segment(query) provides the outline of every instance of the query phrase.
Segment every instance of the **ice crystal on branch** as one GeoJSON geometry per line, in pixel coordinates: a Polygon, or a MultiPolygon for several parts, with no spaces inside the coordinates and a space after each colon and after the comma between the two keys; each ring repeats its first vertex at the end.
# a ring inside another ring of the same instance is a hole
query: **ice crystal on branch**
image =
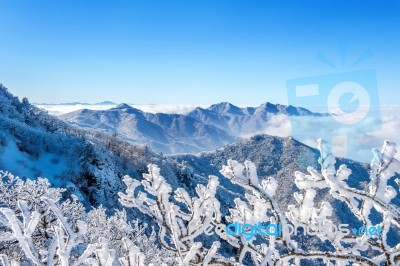
{"type": "Polygon", "coordinates": [[[17,265],[21,264],[48,265],[125,265],[144,266],[153,263],[159,265],[173,265],[176,259],[169,253],[158,248],[153,235],[149,238],[143,234],[144,230],[138,223],[127,223],[125,212],[119,210],[112,216],[106,216],[104,207],[96,208],[87,213],[75,197],[60,202],[62,189],[51,188],[49,183],[46,179],[28,180],[24,181],[6,172],[1,172],[0,187],[0,265],[17,265]]]}
{"type": "Polygon", "coordinates": [[[197,197],[191,198],[187,192],[180,188],[172,196],[172,189],[165,179],[160,173],[160,169],[155,165],[152,164],[148,166],[148,173],[143,175],[144,179],[141,183],[125,175],[124,181],[127,186],[126,193],[119,193],[120,201],[124,206],[137,208],[157,221],[159,228],[159,240],[163,247],[174,252],[179,256],[181,264],[188,265],[192,263],[206,265],[216,263],[227,260],[217,253],[219,242],[214,242],[210,248],[204,246],[196,240],[199,236],[204,235],[205,231],[211,226],[220,224],[221,218],[219,201],[215,197],[217,188],[219,184],[218,180],[216,176],[210,176],[207,186],[199,184],[196,188],[197,197]],[[139,192],[135,197],[135,191],[141,184],[147,193],[139,192]],[[186,207],[182,208],[172,202],[172,197],[176,201],[182,203],[186,207]]]}

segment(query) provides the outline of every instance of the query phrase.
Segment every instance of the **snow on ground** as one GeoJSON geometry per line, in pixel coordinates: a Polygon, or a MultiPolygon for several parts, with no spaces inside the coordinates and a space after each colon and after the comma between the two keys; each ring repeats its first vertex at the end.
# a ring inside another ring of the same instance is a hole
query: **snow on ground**
{"type": "MultiPolygon", "coordinates": [[[[1,152],[2,156],[0,158],[0,165],[2,165],[2,169],[19,175],[30,178],[35,178],[39,176],[51,178],[51,177],[60,176],[67,170],[67,166],[65,161],[56,154],[42,152],[36,160],[27,154],[20,151],[17,146],[14,140],[10,138],[8,141],[7,146],[3,147],[1,152]]],[[[58,180],[53,178],[52,183],[56,186],[55,182],[58,180]]]]}

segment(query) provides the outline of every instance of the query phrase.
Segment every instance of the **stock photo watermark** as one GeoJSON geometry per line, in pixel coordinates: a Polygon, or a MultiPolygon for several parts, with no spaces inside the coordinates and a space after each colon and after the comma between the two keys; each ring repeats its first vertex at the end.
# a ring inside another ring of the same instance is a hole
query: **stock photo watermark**
{"type": "Polygon", "coordinates": [[[245,236],[247,241],[258,235],[263,237],[266,236],[281,237],[284,235],[292,235],[302,233],[304,235],[314,236],[319,235],[325,235],[340,234],[344,236],[352,234],[356,236],[361,236],[363,235],[373,237],[378,236],[382,236],[383,232],[383,228],[380,225],[367,227],[363,226],[357,228],[349,229],[349,224],[345,224],[324,226],[309,225],[305,226],[295,226],[291,224],[283,224],[281,221],[277,224],[270,223],[266,224],[260,222],[256,224],[240,224],[236,222],[226,226],[226,233],[231,236],[245,236]]]}
{"type": "MultiPolygon", "coordinates": [[[[287,91],[289,104],[295,106],[300,106],[304,108],[313,110],[318,109],[319,117],[318,121],[305,121],[305,118],[292,116],[291,118],[292,136],[299,141],[305,142],[314,140],[318,137],[323,139],[333,144],[332,147],[339,146],[344,147],[339,156],[363,161],[370,157],[371,151],[371,147],[365,145],[362,139],[362,135],[366,133],[370,133],[381,129],[380,108],[376,74],[375,69],[370,69],[355,71],[351,70],[351,68],[370,58],[371,54],[368,50],[357,59],[350,67],[350,70],[331,73],[332,74],[304,77],[295,78],[287,80],[287,91]]],[[[320,52],[316,58],[328,66],[338,69],[329,59],[320,52]]],[[[344,68],[344,62],[345,52],[343,47],[341,51],[342,59],[342,67],[344,68]]]]}

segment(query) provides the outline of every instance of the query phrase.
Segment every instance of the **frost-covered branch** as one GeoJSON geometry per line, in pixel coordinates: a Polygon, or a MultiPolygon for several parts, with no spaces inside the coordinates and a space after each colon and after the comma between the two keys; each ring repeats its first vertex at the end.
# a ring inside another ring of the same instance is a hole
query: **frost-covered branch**
{"type": "Polygon", "coordinates": [[[373,226],[370,215],[373,209],[382,214],[382,221],[376,225],[383,229],[383,234],[370,237],[364,235],[352,236],[341,231],[337,232],[328,230],[315,230],[313,235],[325,243],[329,241],[335,252],[321,252],[319,249],[304,251],[298,247],[298,238],[290,234],[283,234],[280,238],[270,234],[264,235],[251,234],[252,229],[237,236],[219,234],[222,238],[239,250],[238,258],[241,263],[246,253],[250,254],[255,265],[283,265],[300,262],[305,259],[323,259],[328,264],[333,261],[337,264],[353,262],[371,265],[385,263],[389,265],[397,265],[399,261],[400,244],[393,246],[388,245],[388,232],[390,228],[395,228],[398,233],[400,212],[398,207],[390,202],[396,197],[398,190],[387,183],[400,169],[399,161],[394,158],[396,151],[395,144],[387,141],[379,152],[374,150],[375,159],[371,164],[371,180],[368,192],[349,187],[346,182],[351,174],[351,170],[343,164],[336,170],[335,165],[336,161],[332,154],[329,146],[324,141],[319,140],[321,172],[309,166],[307,175],[300,172],[295,173],[295,183],[301,191],[293,194],[298,205],[289,205],[287,213],[283,214],[274,198],[278,182],[272,177],[262,179],[258,177],[255,165],[247,160],[244,164],[229,159],[227,165],[222,168],[221,173],[234,183],[243,187],[249,192],[245,194],[246,201],[235,199],[235,208],[229,210],[231,214],[228,220],[232,223],[254,225],[258,223],[275,224],[279,222],[292,224],[295,229],[299,227],[316,229],[323,228],[332,228],[335,224],[331,217],[335,211],[328,201],[316,202],[315,199],[319,189],[328,189],[332,197],[345,203],[366,228],[373,226]]]}
{"type": "MultiPolygon", "coordinates": [[[[235,208],[230,210],[231,216],[228,218],[231,223],[248,224],[253,225],[259,223],[289,223],[274,197],[278,186],[277,180],[273,177],[264,178],[260,181],[257,172],[255,164],[247,160],[244,164],[229,159],[227,165],[222,167],[221,173],[235,184],[242,186],[251,193],[245,194],[247,202],[235,198],[235,208]],[[272,213],[273,218],[268,217],[268,213],[272,213]]],[[[230,243],[234,243],[235,247],[239,247],[239,262],[242,262],[246,253],[249,252],[255,264],[265,265],[273,263],[279,256],[279,252],[276,245],[276,237],[266,237],[269,241],[269,246],[253,244],[254,238],[248,239],[244,236],[237,238],[225,234],[221,235],[230,243]],[[261,253],[260,250],[268,250],[261,253]]],[[[289,236],[284,235],[279,241],[287,250],[297,250],[297,243],[291,240],[289,236]]]]}
{"type": "Polygon", "coordinates": [[[205,231],[212,226],[220,223],[221,218],[219,201],[215,197],[217,188],[219,184],[217,177],[210,176],[207,186],[201,185],[197,185],[196,189],[197,197],[191,198],[188,193],[183,188],[178,188],[172,197],[172,189],[165,179],[160,173],[160,169],[155,165],[152,164],[148,166],[148,174],[143,175],[144,179],[141,183],[127,176],[124,177],[124,181],[127,186],[126,193],[119,193],[119,199],[122,205],[129,207],[134,207],[153,218],[157,221],[159,228],[159,240],[163,247],[174,252],[179,255],[182,265],[188,265],[191,263],[198,264],[205,261],[211,265],[221,259],[222,257],[217,254],[217,250],[220,244],[216,241],[209,249],[196,240],[199,236],[204,235],[205,231]],[[135,196],[135,191],[141,184],[148,194],[139,191],[135,196]],[[182,203],[179,205],[171,202],[172,198],[177,202],[182,203]],[[179,207],[183,204],[184,208],[179,207]]]}
{"type": "MultiPolygon", "coordinates": [[[[381,150],[373,149],[374,158],[370,165],[371,169],[369,188],[368,192],[349,187],[346,181],[351,176],[351,170],[343,164],[336,170],[335,165],[336,161],[331,152],[330,148],[325,141],[319,139],[318,144],[321,155],[319,162],[321,166],[320,172],[311,167],[307,168],[308,174],[304,174],[300,172],[295,173],[296,178],[295,182],[298,188],[305,191],[303,195],[296,194],[296,199],[300,207],[293,206],[289,206],[288,216],[293,220],[305,222],[309,219],[312,224],[312,218],[314,207],[312,199],[316,189],[328,188],[331,196],[336,199],[345,203],[353,214],[368,228],[374,225],[370,218],[373,211],[380,213],[382,218],[378,225],[383,229],[381,234],[368,238],[363,235],[350,238],[343,235],[337,234],[328,237],[336,250],[336,254],[343,256],[351,254],[361,254],[362,251],[373,250],[379,254],[375,256],[369,256],[369,260],[375,264],[385,263],[389,265],[396,265],[399,261],[397,256],[399,251],[399,245],[392,247],[387,242],[388,235],[390,228],[400,229],[400,209],[390,202],[397,196],[398,190],[387,183],[394,175],[400,171],[400,162],[394,157],[396,153],[396,145],[386,140],[381,150]]],[[[321,212],[325,207],[325,217],[320,216],[320,220],[324,220],[324,224],[332,222],[327,218],[331,215],[331,208],[326,209],[326,201],[321,205],[321,212]]]]}
{"type": "Polygon", "coordinates": [[[117,212],[112,216],[105,215],[105,209],[101,207],[86,213],[82,205],[76,201],[76,198],[66,200],[60,203],[61,195],[60,190],[51,188],[47,180],[43,179],[24,181],[7,173],[3,172],[0,181],[0,209],[0,265],[18,265],[27,260],[30,264],[39,265],[122,265],[143,266],[152,263],[160,265],[174,265],[176,261],[172,255],[158,248],[154,236],[146,237],[143,228],[137,223],[127,223],[125,213],[121,211],[117,212]]]}
{"type": "Polygon", "coordinates": [[[38,223],[40,214],[36,211],[29,213],[26,209],[26,202],[20,201],[18,205],[22,215],[22,221],[19,220],[14,210],[7,208],[0,208],[0,215],[3,216],[0,221],[4,226],[10,229],[10,231],[5,233],[2,237],[2,241],[10,241],[14,240],[18,241],[20,247],[25,254],[28,260],[38,265],[43,265],[40,261],[39,255],[38,251],[33,244],[32,235],[38,223]]]}

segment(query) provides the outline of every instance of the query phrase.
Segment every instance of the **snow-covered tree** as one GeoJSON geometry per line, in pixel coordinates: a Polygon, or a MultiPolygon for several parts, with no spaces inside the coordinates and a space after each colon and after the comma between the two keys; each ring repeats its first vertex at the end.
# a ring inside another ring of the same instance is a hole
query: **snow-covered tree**
{"type": "Polygon", "coordinates": [[[244,198],[236,198],[227,220],[230,224],[253,225],[260,223],[290,225],[294,228],[294,232],[285,231],[280,234],[255,234],[250,227],[236,235],[226,232],[226,223],[221,228],[221,215],[219,209],[220,204],[215,197],[218,182],[216,176],[210,176],[208,186],[198,185],[196,189],[198,197],[192,199],[187,192],[181,188],[177,189],[173,196],[171,187],[160,173],[160,169],[154,165],[149,165],[149,173],[144,175],[144,180],[140,182],[128,177],[123,178],[128,188],[125,193],[119,193],[120,201],[124,206],[137,208],[142,212],[153,218],[159,224],[159,239],[163,247],[178,254],[182,265],[229,265],[242,264],[250,258],[254,265],[298,265],[312,261],[330,265],[400,265],[400,241],[390,245],[388,239],[389,230],[399,233],[400,208],[392,203],[399,190],[388,183],[400,169],[400,162],[395,159],[396,149],[395,144],[387,141],[380,150],[374,150],[374,159],[371,164],[369,192],[350,187],[346,182],[352,171],[345,164],[336,169],[335,160],[326,142],[319,140],[320,160],[320,171],[309,166],[307,174],[296,172],[294,181],[299,190],[293,195],[297,204],[288,206],[286,211],[282,210],[275,198],[280,183],[273,177],[260,178],[257,174],[257,167],[249,160],[243,164],[229,159],[227,165],[222,168],[221,173],[227,178],[247,191],[244,198]],[[337,210],[326,200],[316,200],[320,190],[328,191],[333,198],[344,203],[354,215],[366,228],[377,226],[382,229],[381,234],[370,235],[345,233],[329,229],[335,226],[334,214],[337,210]],[[205,233],[209,225],[216,225],[215,231],[221,240],[210,247],[205,247],[195,239],[205,233]],[[237,248],[238,254],[234,260],[223,257],[216,252],[223,241],[237,248]],[[311,228],[313,243],[305,248],[300,243],[305,237],[296,233],[299,226],[305,230],[311,228]],[[142,185],[146,193],[136,191],[142,185]],[[381,214],[372,219],[372,212],[381,214]],[[376,222],[376,217],[381,217],[380,221],[376,222]]]}
{"type": "Polygon", "coordinates": [[[172,265],[176,260],[171,254],[158,248],[154,235],[147,238],[144,234],[144,228],[137,222],[131,223],[127,221],[125,212],[117,211],[113,216],[106,216],[104,208],[100,207],[86,213],[82,204],[77,201],[76,197],[61,201],[63,189],[52,188],[47,180],[42,178],[35,180],[23,180],[6,172],[0,172],[0,265],[12,265],[17,264],[28,265],[32,264],[37,265],[130,265],[141,266],[154,264],[165,265],[172,265]]]}
{"type": "Polygon", "coordinates": [[[293,194],[298,205],[290,205],[287,212],[283,213],[273,198],[277,184],[276,180],[272,177],[259,181],[254,164],[247,162],[243,165],[235,161],[228,161],[228,165],[224,167],[221,172],[235,183],[241,185],[251,193],[246,194],[247,203],[237,198],[235,202],[236,206],[231,211],[230,221],[245,224],[253,224],[259,222],[275,222],[280,221],[284,224],[289,222],[296,228],[301,225],[303,228],[326,229],[313,231],[314,235],[321,240],[321,246],[333,246],[331,250],[324,250],[319,247],[311,248],[305,251],[299,248],[297,234],[283,234],[280,239],[273,236],[265,236],[268,243],[254,244],[255,237],[248,241],[245,236],[236,237],[236,245],[239,251],[239,262],[244,258],[244,253],[250,253],[255,265],[265,265],[299,263],[305,259],[318,259],[323,260],[325,264],[346,265],[352,264],[381,265],[398,265],[400,261],[400,240],[393,246],[389,245],[387,239],[390,229],[399,232],[400,208],[390,202],[397,195],[398,190],[387,183],[400,169],[399,161],[395,159],[396,148],[394,143],[386,141],[381,150],[374,150],[375,157],[371,164],[370,191],[366,192],[351,187],[345,182],[352,172],[343,164],[336,170],[335,160],[326,142],[319,140],[320,159],[321,171],[308,167],[308,175],[300,172],[295,173],[295,184],[301,191],[293,194]],[[335,210],[328,201],[315,203],[316,190],[329,189],[329,194],[334,198],[345,203],[365,227],[378,226],[383,229],[382,233],[374,236],[344,234],[330,230],[334,224],[330,217],[335,210]],[[371,215],[372,209],[381,214],[381,222],[373,224],[371,215]],[[264,214],[271,213],[271,219],[264,214]]]}
{"type": "MultiPolygon", "coordinates": [[[[394,178],[395,174],[400,172],[400,163],[395,157],[397,152],[395,143],[386,141],[380,150],[373,149],[374,158],[371,163],[369,191],[363,191],[350,187],[346,182],[352,171],[347,166],[342,165],[336,170],[335,165],[336,161],[332,154],[330,148],[325,141],[319,140],[319,148],[321,155],[319,162],[321,166],[321,171],[308,167],[308,174],[296,172],[296,186],[305,191],[305,195],[312,193],[316,189],[328,189],[332,197],[346,204],[351,211],[365,227],[378,226],[383,229],[381,234],[368,237],[364,234],[351,237],[338,234],[327,237],[335,249],[335,255],[344,258],[349,256],[354,259],[372,265],[398,265],[400,261],[400,240],[394,245],[388,245],[388,235],[391,230],[398,233],[400,228],[400,208],[391,202],[400,190],[388,184],[389,180],[394,178]],[[380,213],[380,222],[372,223],[372,212],[380,213]]],[[[323,224],[333,223],[327,218],[332,211],[332,207],[327,203],[322,203],[320,209],[315,209],[312,199],[305,203],[298,201],[300,206],[308,210],[299,215],[295,207],[291,206],[288,216],[295,220],[302,220],[309,223],[319,219],[323,224]]],[[[299,199],[307,196],[299,195],[299,199]]]]}
{"type": "Polygon", "coordinates": [[[158,238],[162,246],[166,249],[176,253],[179,257],[181,265],[197,264],[202,265],[212,265],[224,263],[226,259],[217,253],[220,244],[217,240],[208,247],[195,239],[205,233],[211,226],[220,224],[221,218],[219,201],[215,198],[216,190],[219,184],[218,180],[216,176],[210,176],[207,186],[201,185],[196,186],[196,190],[198,197],[191,198],[187,191],[181,188],[177,189],[172,198],[172,188],[160,173],[160,168],[153,164],[148,167],[149,174],[144,174],[144,180],[140,182],[127,176],[124,177],[124,181],[127,186],[126,193],[119,193],[119,200],[123,206],[137,208],[142,212],[146,214],[156,221],[159,227],[159,233],[158,238]],[[142,185],[147,193],[140,192],[135,196],[136,189],[142,185]],[[176,203],[171,202],[173,197],[176,203]]]}

